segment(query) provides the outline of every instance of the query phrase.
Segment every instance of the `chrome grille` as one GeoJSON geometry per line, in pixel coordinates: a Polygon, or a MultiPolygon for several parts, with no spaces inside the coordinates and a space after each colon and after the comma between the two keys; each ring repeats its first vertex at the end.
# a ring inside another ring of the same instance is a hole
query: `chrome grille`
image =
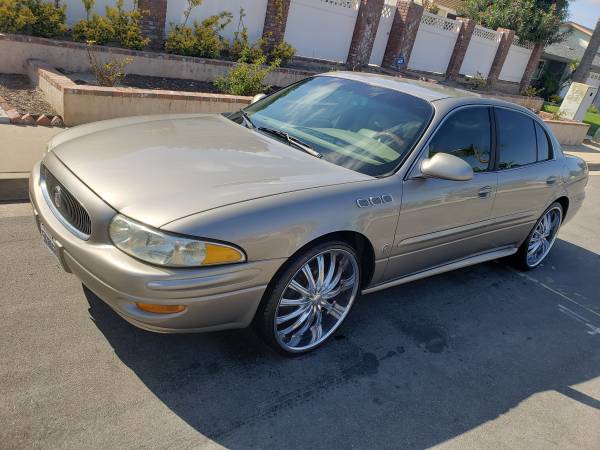
{"type": "Polygon", "coordinates": [[[88,213],[69,191],[62,185],[46,167],[42,166],[41,170],[42,180],[42,188],[45,194],[46,200],[58,219],[62,221],[74,234],[83,239],[87,239],[91,233],[91,221],[88,213]],[[79,233],[75,232],[76,229],[79,233]]]}

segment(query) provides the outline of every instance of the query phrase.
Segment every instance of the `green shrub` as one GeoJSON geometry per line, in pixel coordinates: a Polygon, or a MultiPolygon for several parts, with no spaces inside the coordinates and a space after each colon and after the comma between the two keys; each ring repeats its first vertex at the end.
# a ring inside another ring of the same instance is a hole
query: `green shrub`
{"type": "Polygon", "coordinates": [[[588,109],[587,113],[598,114],[599,112],[599,110],[597,106],[592,104],[588,109]]]}
{"type": "Polygon", "coordinates": [[[254,44],[250,45],[249,41],[247,28],[244,27],[241,31],[235,31],[233,41],[227,50],[231,59],[242,62],[253,63],[264,57],[264,53],[262,49],[263,45],[263,40],[261,39],[257,40],[254,44]]]}
{"type": "Polygon", "coordinates": [[[560,104],[562,101],[561,97],[558,95],[551,95],[548,99],[549,102],[557,104],[560,104]]]}
{"type": "Polygon", "coordinates": [[[541,89],[536,88],[532,86],[530,86],[526,88],[521,92],[521,95],[529,97],[534,97],[538,95],[540,93],[541,89]]]}
{"type": "Polygon", "coordinates": [[[134,59],[130,58],[118,59],[114,57],[110,57],[104,62],[100,61],[92,50],[91,45],[94,43],[90,41],[87,48],[88,56],[92,71],[96,77],[98,84],[101,86],[111,87],[116,86],[125,78],[126,74],[125,69],[134,59]]]}
{"type": "Polygon", "coordinates": [[[170,53],[188,56],[215,58],[219,57],[226,47],[226,43],[220,35],[220,32],[230,23],[232,15],[228,12],[222,12],[221,14],[208,17],[199,24],[196,21],[193,28],[184,25],[172,25],[170,32],[168,34],[165,44],[165,50],[170,53]]]}
{"type": "Polygon", "coordinates": [[[20,33],[43,37],[56,37],[66,32],[65,19],[66,5],[60,6],[59,2],[55,3],[38,0],[0,0],[0,32],[15,33],[20,33]]]}
{"type": "Polygon", "coordinates": [[[263,39],[258,39],[252,46],[249,41],[248,29],[244,24],[243,20],[246,15],[244,9],[240,7],[238,24],[238,28],[234,35],[234,39],[227,49],[230,58],[241,62],[253,63],[259,60],[264,56],[263,47],[265,43],[263,39]]]}
{"type": "Polygon", "coordinates": [[[136,8],[130,11],[124,11],[124,0],[116,0],[116,7],[106,7],[106,16],[113,26],[115,33],[115,39],[121,46],[126,48],[140,50],[147,46],[151,39],[143,37],[140,22],[143,14],[136,8]]]}
{"type": "Polygon", "coordinates": [[[106,17],[95,14],[88,20],[81,20],[73,27],[72,34],[74,40],[82,42],[93,41],[98,45],[102,45],[115,39],[115,31],[113,25],[106,17]]]}
{"type": "Polygon", "coordinates": [[[32,12],[29,8],[23,6],[21,1],[15,0],[0,0],[0,32],[9,33],[20,33],[24,30],[32,26],[36,19],[32,12]]]}
{"type": "Polygon", "coordinates": [[[279,60],[281,64],[286,64],[290,62],[296,53],[296,49],[287,42],[283,41],[277,44],[272,50],[269,55],[269,59],[272,61],[279,60]]]}
{"type": "Polygon", "coordinates": [[[167,36],[165,44],[165,50],[170,53],[186,56],[194,56],[195,54],[196,38],[192,29],[193,28],[181,25],[173,25],[167,36]]]}
{"type": "Polygon", "coordinates": [[[73,27],[73,39],[84,42],[93,41],[100,45],[110,42],[114,42],[125,48],[140,50],[147,46],[150,39],[143,36],[140,23],[143,14],[137,9],[129,11],[124,10],[124,4],[123,0],[117,0],[115,7],[106,6],[106,16],[101,16],[95,13],[90,16],[90,12],[95,2],[94,0],[82,0],[87,14],[87,18],[80,21],[73,27]]]}
{"type": "Polygon", "coordinates": [[[221,77],[217,78],[214,83],[218,90],[224,93],[235,95],[247,95],[245,96],[255,95],[269,88],[264,83],[265,78],[270,72],[277,68],[278,62],[273,63],[268,66],[263,66],[267,59],[263,56],[261,59],[251,64],[243,62],[239,63],[229,71],[225,78],[221,77]]]}
{"type": "Polygon", "coordinates": [[[230,12],[225,11],[219,14],[211,16],[205,19],[199,24],[195,21],[194,26],[194,33],[196,38],[195,51],[195,56],[213,58],[219,57],[222,51],[226,48],[226,44],[220,33],[231,21],[232,16],[230,12]]]}

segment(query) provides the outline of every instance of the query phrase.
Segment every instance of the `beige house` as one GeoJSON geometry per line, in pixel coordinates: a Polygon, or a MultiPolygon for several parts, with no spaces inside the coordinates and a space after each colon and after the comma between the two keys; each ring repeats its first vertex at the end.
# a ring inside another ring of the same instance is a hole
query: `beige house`
{"type": "MultiPolygon", "coordinates": [[[[561,31],[565,31],[570,32],[563,42],[553,44],[545,48],[538,67],[534,75],[534,80],[539,80],[543,77],[549,75],[554,77],[560,83],[569,75],[570,71],[569,65],[573,61],[580,61],[588,45],[594,30],[573,22],[567,22],[561,26],[561,31]]],[[[600,87],[600,51],[595,55],[592,65],[590,75],[586,83],[596,87],[600,87]]],[[[594,101],[595,105],[600,105],[600,95],[598,95],[594,101]]],[[[562,88],[563,94],[566,90],[566,86],[562,88]]]]}

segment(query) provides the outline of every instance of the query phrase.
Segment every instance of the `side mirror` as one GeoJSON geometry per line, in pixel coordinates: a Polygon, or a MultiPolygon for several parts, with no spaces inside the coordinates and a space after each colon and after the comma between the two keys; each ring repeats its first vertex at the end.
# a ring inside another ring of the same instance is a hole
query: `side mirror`
{"type": "Polygon", "coordinates": [[[426,159],[421,162],[420,169],[423,175],[427,177],[458,181],[465,181],[473,179],[473,171],[469,164],[457,157],[446,153],[436,153],[433,157],[426,159]]]}
{"type": "Polygon", "coordinates": [[[266,94],[264,93],[258,93],[260,94],[256,94],[252,99],[250,104],[253,104],[262,99],[266,97],[266,94]]]}

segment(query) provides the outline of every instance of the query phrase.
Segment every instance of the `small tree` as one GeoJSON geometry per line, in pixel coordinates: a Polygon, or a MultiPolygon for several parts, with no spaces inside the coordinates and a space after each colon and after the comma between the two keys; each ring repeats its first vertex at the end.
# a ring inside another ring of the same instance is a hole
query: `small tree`
{"type": "Polygon", "coordinates": [[[516,34],[522,40],[534,43],[542,43],[546,45],[562,41],[566,34],[560,31],[559,26],[568,18],[569,0],[465,0],[458,12],[461,16],[473,19],[477,23],[492,29],[496,29],[500,27],[514,30],[516,34]]]}
{"type": "Polygon", "coordinates": [[[114,57],[110,57],[106,62],[101,62],[92,48],[95,43],[92,41],[87,41],[87,51],[91,69],[95,76],[97,81],[100,86],[111,87],[116,86],[125,78],[126,74],[125,69],[134,59],[130,58],[118,59],[114,57]]]}

